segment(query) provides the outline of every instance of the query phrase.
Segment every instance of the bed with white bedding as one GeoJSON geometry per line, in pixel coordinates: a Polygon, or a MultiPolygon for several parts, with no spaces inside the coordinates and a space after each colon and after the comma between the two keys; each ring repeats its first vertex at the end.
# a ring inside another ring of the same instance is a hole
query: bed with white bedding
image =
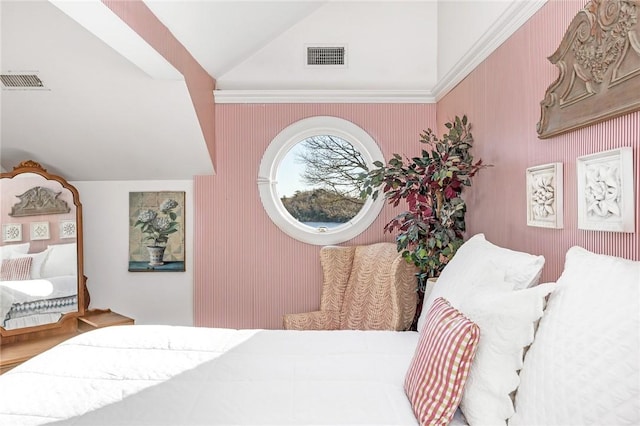
{"type": "MultiPolygon", "coordinates": [[[[415,402],[404,389],[433,324],[430,307],[418,322],[419,332],[238,330],[163,326],[124,326],[101,329],[77,336],[0,376],[0,425],[37,425],[49,423],[67,425],[301,425],[417,425],[415,402]]],[[[477,235],[464,244],[449,263],[424,301],[445,299],[480,328],[480,340],[460,399],[454,402],[459,409],[450,424],[490,425],[640,425],[640,262],[592,253],[576,246],[567,251],[565,269],[556,283],[534,284],[542,264],[537,257],[495,247],[477,235]]]]}
{"type": "Polygon", "coordinates": [[[29,327],[58,321],[64,313],[77,311],[78,307],[77,289],[78,283],[76,275],[64,275],[26,280],[20,280],[0,281],[0,325],[8,330],[25,327],[29,327]]]}
{"type": "Polygon", "coordinates": [[[274,425],[327,424],[416,425],[417,421],[403,389],[403,381],[418,339],[417,332],[367,331],[329,331],[309,332],[274,330],[240,330],[161,326],[121,326],[102,329],[80,335],[36,357],[2,376],[0,391],[0,425],[38,425],[58,421],[62,424],[93,425],[178,425],[270,424],[274,425]],[[46,383],[46,387],[34,387],[32,383],[46,383]]]}
{"type": "Polygon", "coordinates": [[[77,243],[50,244],[42,251],[30,253],[31,244],[27,243],[0,247],[1,266],[0,271],[0,326],[7,330],[11,330],[57,322],[66,312],[77,312],[78,306],[77,243]]]}

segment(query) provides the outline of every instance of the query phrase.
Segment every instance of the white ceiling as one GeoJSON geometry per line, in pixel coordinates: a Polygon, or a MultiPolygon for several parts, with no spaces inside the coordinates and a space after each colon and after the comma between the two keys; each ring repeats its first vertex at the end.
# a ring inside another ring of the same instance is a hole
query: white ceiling
{"type": "MultiPolygon", "coordinates": [[[[391,1],[333,1],[145,0],[148,7],[217,82],[216,102],[285,101],[323,102],[328,98],[339,101],[432,102],[447,92],[543,4],[545,0],[391,1]],[[304,54],[308,45],[347,45],[347,67],[340,68],[305,67],[304,54]]],[[[1,72],[37,71],[47,90],[0,90],[1,126],[0,163],[6,171],[24,159],[33,159],[70,180],[115,180],[182,179],[215,172],[182,75],[97,0],[72,1],[46,0],[22,1],[0,0],[1,38],[1,72]]]]}

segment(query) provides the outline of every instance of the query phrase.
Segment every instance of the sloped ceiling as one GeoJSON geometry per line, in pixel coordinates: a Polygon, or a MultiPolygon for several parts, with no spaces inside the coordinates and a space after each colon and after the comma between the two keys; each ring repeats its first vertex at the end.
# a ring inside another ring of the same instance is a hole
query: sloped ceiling
{"type": "Polygon", "coordinates": [[[304,19],[297,22],[261,49],[218,77],[218,88],[222,90],[233,89],[250,89],[319,90],[325,89],[344,90],[409,90],[428,89],[436,83],[437,61],[437,2],[370,2],[364,8],[361,2],[331,2],[319,8],[304,19]],[[306,45],[346,46],[347,66],[343,68],[322,67],[307,67],[305,61],[306,45]]]}
{"type": "MultiPolygon", "coordinates": [[[[432,102],[473,67],[473,51],[493,49],[545,2],[541,1],[334,1],[241,1],[237,0],[169,1],[145,0],[145,4],[217,82],[216,102],[242,102],[258,98],[265,103],[275,91],[283,99],[295,93],[308,102],[320,101],[325,93],[344,94],[345,98],[365,92],[381,101],[432,102]],[[338,44],[347,46],[347,67],[321,69],[304,66],[304,51],[308,44],[338,44]],[[446,31],[453,20],[461,35],[446,31]]],[[[6,171],[24,159],[33,159],[70,180],[190,179],[194,175],[215,173],[184,79],[176,70],[126,26],[120,25],[110,13],[79,17],[68,11],[78,2],[0,0],[1,72],[36,71],[47,87],[43,90],[0,90],[1,126],[0,163],[6,171]]],[[[98,10],[107,8],[97,0],[84,0],[98,10]]]]}
{"type": "Polygon", "coordinates": [[[26,159],[38,161],[49,170],[73,180],[185,179],[197,174],[211,174],[213,169],[194,110],[183,80],[153,79],[47,1],[1,2],[2,51],[2,71],[37,71],[47,90],[1,90],[1,164],[6,171],[26,159]]]}

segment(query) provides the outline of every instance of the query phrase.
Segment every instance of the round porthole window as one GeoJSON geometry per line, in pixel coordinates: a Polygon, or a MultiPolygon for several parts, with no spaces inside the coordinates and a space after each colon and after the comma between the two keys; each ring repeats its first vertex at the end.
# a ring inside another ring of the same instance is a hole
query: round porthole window
{"type": "Polygon", "coordinates": [[[368,228],[378,215],[384,204],[382,197],[375,201],[370,198],[364,200],[359,197],[361,187],[359,176],[374,167],[373,161],[384,161],[382,153],[376,143],[367,132],[349,121],[334,117],[322,116],[300,120],[281,131],[272,141],[265,152],[259,169],[258,180],[259,192],[264,208],[274,223],[284,232],[297,240],[316,245],[336,244],[353,238],[368,228]]]}

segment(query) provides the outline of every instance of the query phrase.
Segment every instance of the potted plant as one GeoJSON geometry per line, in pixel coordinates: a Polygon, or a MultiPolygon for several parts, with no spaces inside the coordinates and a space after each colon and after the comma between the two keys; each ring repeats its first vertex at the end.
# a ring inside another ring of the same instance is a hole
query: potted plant
{"type": "Polygon", "coordinates": [[[397,206],[404,200],[408,210],[398,215],[385,225],[385,232],[396,232],[397,248],[407,262],[415,264],[419,270],[417,284],[419,290],[424,291],[427,279],[431,277],[437,277],[464,241],[466,204],[461,195],[463,188],[471,185],[471,180],[479,170],[487,166],[482,164],[482,160],[474,161],[470,151],[473,139],[466,115],[461,118],[457,117],[444,125],[450,131],[439,139],[430,128],[420,135],[420,143],[426,145],[420,156],[409,159],[395,153],[386,165],[378,161],[373,164],[377,167],[363,175],[363,190],[360,196],[377,198],[381,190],[390,205],[397,206]]]}
{"type": "Polygon", "coordinates": [[[178,206],[178,202],[172,199],[165,199],[159,207],[160,214],[152,209],[142,210],[139,214],[134,227],[139,226],[143,234],[146,234],[145,241],[151,241],[151,245],[147,246],[150,257],[149,266],[159,266],[164,264],[163,259],[166,246],[169,236],[177,231],[178,223],[176,220],[177,215],[173,210],[178,206]]]}

